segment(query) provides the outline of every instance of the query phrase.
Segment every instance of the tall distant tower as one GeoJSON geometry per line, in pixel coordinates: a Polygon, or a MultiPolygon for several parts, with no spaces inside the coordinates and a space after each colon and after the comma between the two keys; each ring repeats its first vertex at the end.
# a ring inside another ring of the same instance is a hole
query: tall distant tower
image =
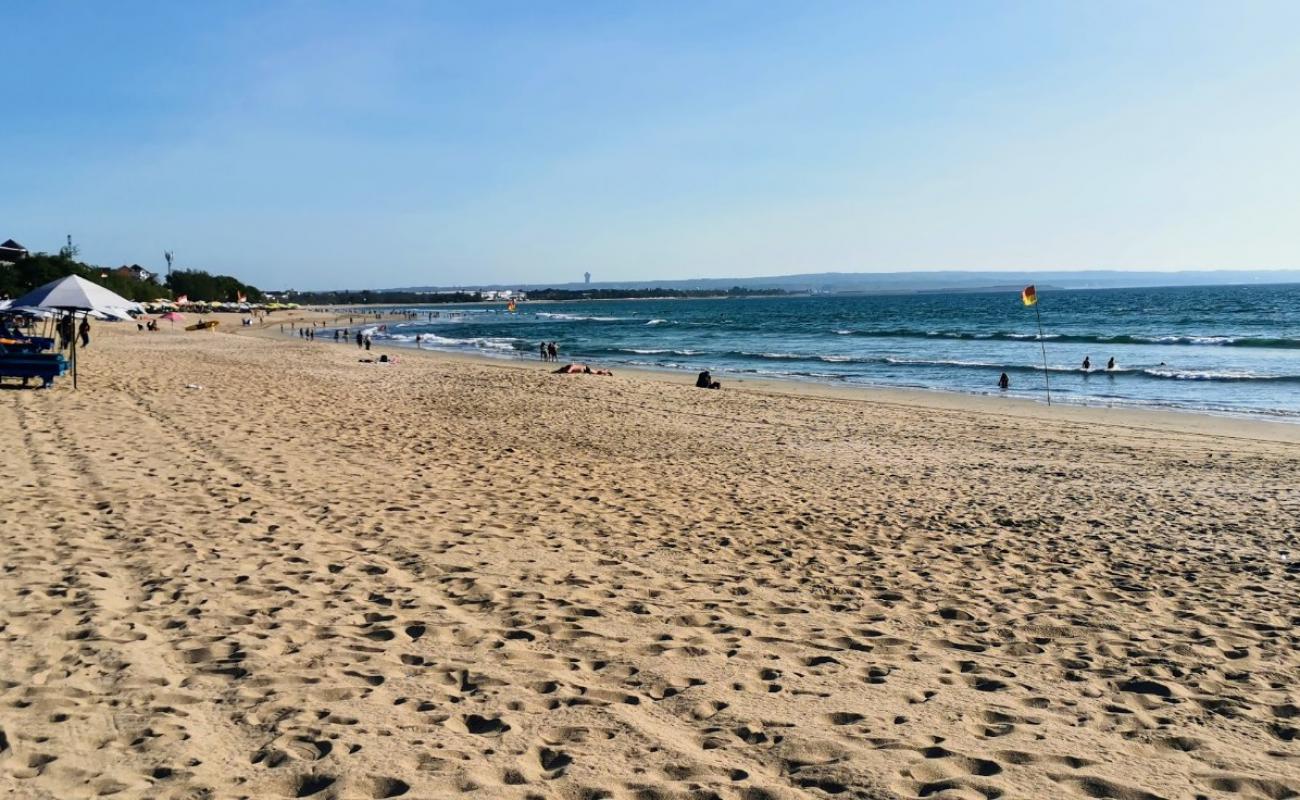
{"type": "Polygon", "coordinates": [[[591,274],[588,270],[588,272],[584,272],[584,284],[590,284],[591,280],[591,274]]]}

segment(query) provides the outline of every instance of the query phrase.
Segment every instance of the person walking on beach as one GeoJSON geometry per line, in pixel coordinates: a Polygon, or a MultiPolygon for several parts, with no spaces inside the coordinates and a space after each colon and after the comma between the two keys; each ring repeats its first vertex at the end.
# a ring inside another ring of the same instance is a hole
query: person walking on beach
{"type": "Polygon", "coordinates": [[[1003,372],[1000,377],[998,384],[999,389],[1006,391],[1009,387],[1009,378],[1007,373],[1003,372]]]}
{"type": "Polygon", "coordinates": [[[371,348],[371,337],[367,335],[364,339],[364,349],[368,352],[371,348]]]}
{"type": "Polygon", "coordinates": [[[362,332],[358,331],[355,336],[356,345],[360,350],[363,346],[363,337],[362,332]]]}
{"type": "Polygon", "coordinates": [[[74,337],[74,324],[72,315],[68,314],[61,319],[57,326],[60,341],[59,350],[66,350],[72,342],[74,337]]]}
{"type": "Polygon", "coordinates": [[[90,326],[87,318],[84,317],[79,328],[79,335],[82,343],[82,347],[88,347],[90,340],[90,326]]]}

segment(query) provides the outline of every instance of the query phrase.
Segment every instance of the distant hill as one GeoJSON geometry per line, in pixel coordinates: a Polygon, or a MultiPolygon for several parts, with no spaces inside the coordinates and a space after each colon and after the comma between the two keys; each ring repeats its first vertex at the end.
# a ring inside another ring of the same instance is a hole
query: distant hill
{"type": "Polygon", "coordinates": [[[648,280],[582,283],[506,284],[474,284],[410,287],[388,290],[426,292],[469,289],[473,290],[518,289],[533,291],[550,288],[563,290],[632,289],[657,288],[687,290],[716,290],[720,292],[736,287],[748,289],[779,289],[791,292],[824,293],[873,293],[963,291],[987,291],[1022,287],[1030,283],[1068,289],[1076,289],[1288,283],[1300,282],[1300,270],[1258,270],[1244,271],[1222,270],[1169,272],[1100,270],[1034,272],[1028,271],[952,271],[865,273],[829,273],[742,278],[702,278],[682,280],[648,280]]]}

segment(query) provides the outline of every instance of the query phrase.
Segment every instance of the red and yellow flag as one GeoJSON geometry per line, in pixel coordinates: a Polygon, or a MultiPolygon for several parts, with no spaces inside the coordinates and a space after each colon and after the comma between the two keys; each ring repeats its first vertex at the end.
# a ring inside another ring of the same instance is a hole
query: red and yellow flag
{"type": "Polygon", "coordinates": [[[1022,290],[1021,297],[1022,301],[1025,306],[1034,306],[1037,302],[1037,297],[1035,287],[1034,285],[1029,285],[1022,290]]]}

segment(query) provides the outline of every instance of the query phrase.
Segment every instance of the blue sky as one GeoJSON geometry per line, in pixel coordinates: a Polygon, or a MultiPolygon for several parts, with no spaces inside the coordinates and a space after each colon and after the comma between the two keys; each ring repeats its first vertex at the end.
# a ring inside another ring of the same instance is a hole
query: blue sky
{"type": "Polygon", "coordinates": [[[5,12],[0,236],[54,251],[69,232],[92,263],[162,265],[162,250],[175,249],[180,265],[227,272],[264,288],[376,288],[408,285],[579,280],[586,269],[598,280],[922,269],[1277,268],[1300,266],[1300,2],[736,2],[520,2],[9,3],[5,12]]]}

